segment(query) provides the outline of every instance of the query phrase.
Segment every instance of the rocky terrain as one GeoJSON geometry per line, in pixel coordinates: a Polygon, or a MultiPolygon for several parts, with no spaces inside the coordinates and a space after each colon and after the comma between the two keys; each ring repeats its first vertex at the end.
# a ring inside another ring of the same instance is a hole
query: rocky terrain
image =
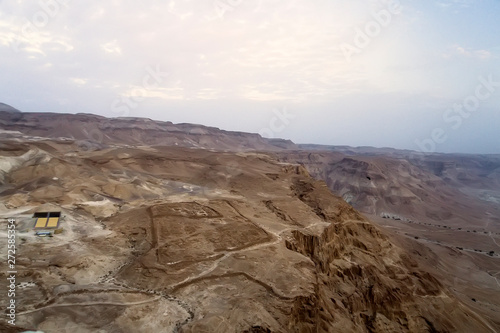
{"type": "Polygon", "coordinates": [[[343,198],[389,234],[392,240],[411,253],[423,266],[428,268],[463,301],[495,322],[498,328],[500,309],[500,222],[500,156],[488,155],[419,154],[414,152],[386,149],[315,146],[309,145],[300,147],[307,150],[279,153],[281,161],[294,161],[302,164],[318,179],[324,180],[332,191],[343,198]]]}
{"type": "MultiPolygon", "coordinates": [[[[349,174],[356,171],[378,180],[381,176],[342,152],[298,151],[296,146],[286,141],[268,141],[256,135],[239,134],[193,125],[176,125],[136,119],[110,120],[88,115],[47,115],[24,114],[0,111],[1,128],[0,173],[0,218],[16,218],[18,234],[17,275],[17,299],[19,303],[16,328],[0,322],[2,332],[20,332],[29,329],[51,332],[461,332],[495,332],[500,326],[491,312],[473,306],[440,277],[449,261],[443,261],[433,244],[424,244],[402,233],[396,234],[386,223],[419,226],[415,222],[381,218],[377,213],[363,215],[355,209],[357,197],[336,196],[331,192],[332,182],[317,180],[337,169],[329,159],[331,153],[349,174]],[[62,210],[61,233],[49,238],[35,237],[33,230],[33,212],[62,210]],[[102,135],[102,141],[85,136],[85,126],[102,135]],[[189,128],[210,131],[205,134],[189,133],[189,128]],[[318,170],[323,163],[332,164],[332,169],[318,170]],[[164,130],[169,125],[182,131],[164,130]],[[68,117],[77,122],[63,123],[68,117]],[[51,131],[50,123],[59,124],[51,131]]],[[[6,252],[2,251],[0,288],[6,289],[6,252]]],[[[1,229],[0,247],[6,248],[6,228],[1,229]]],[[[395,215],[386,202],[380,209],[395,215]]],[[[496,225],[495,212],[491,211],[491,226],[496,225]]],[[[341,178],[346,182],[362,182],[354,178],[341,178]]],[[[0,307],[5,309],[7,300],[1,298],[0,307]]],[[[485,262],[493,258],[483,254],[485,262]]]]}
{"type": "Polygon", "coordinates": [[[382,149],[375,153],[363,153],[361,149],[358,153],[353,153],[351,148],[351,152],[303,150],[280,154],[281,160],[298,162],[306,166],[313,176],[325,181],[331,190],[342,197],[355,208],[367,214],[398,216],[402,219],[444,221],[451,225],[460,225],[466,222],[472,227],[482,227],[481,221],[490,214],[494,215],[492,228],[497,227],[496,231],[500,231],[500,215],[492,213],[497,209],[500,202],[500,156],[492,155],[468,155],[436,154],[426,155],[400,151],[395,154],[382,149]],[[479,222],[478,226],[473,224],[479,222]]]}

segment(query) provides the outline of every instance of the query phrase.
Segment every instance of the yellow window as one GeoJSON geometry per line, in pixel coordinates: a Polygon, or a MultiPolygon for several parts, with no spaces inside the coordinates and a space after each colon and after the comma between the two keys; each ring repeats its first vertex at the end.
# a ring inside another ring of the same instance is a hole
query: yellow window
{"type": "Polygon", "coordinates": [[[50,218],[49,218],[47,226],[49,228],[54,228],[58,226],[58,224],[59,218],[57,217],[52,217],[50,218]]]}
{"type": "Polygon", "coordinates": [[[47,223],[48,218],[38,218],[36,223],[35,228],[45,228],[47,223]]]}

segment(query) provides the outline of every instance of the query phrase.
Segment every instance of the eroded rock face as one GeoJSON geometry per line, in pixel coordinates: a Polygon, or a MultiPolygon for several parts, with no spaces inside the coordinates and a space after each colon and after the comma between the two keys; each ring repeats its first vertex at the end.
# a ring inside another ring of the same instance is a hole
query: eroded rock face
{"type": "MultiPolygon", "coordinates": [[[[461,306],[442,286],[433,276],[420,270],[417,264],[413,259],[396,247],[374,226],[363,218],[348,205],[326,193],[323,188],[304,186],[304,180],[299,180],[300,188],[305,189],[307,197],[299,190],[295,192],[321,217],[329,215],[332,223],[319,235],[298,230],[292,232],[293,237],[286,242],[288,248],[309,257],[314,262],[318,281],[313,296],[297,301],[294,311],[294,320],[298,332],[337,331],[373,332],[428,331],[433,332],[468,331],[479,329],[468,326],[468,319],[471,314],[462,313],[455,317],[452,313],[461,306]],[[316,198],[328,198],[329,202],[318,202],[316,198]]],[[[488,326],[482,326],[482,330],[489,330],[488,326]]]]}
{"type": "MultiPolygon", "coordinates": [[[[18,325],[31,329],[65,332],[370,332],[489,332],[488,324],[448,294],[445,288],[358,212],[328,190],[326,184],[313,180],[303,166],[278,163],[272,155],[252,153],[239,154],[170,147],[125,148],[111,147],[94,151],[79,152],[76,143],[47,140],[22,143],[17,140],[3,142],[8,156],[20,156],[34,150],[47,157],[34,163],[29,159],[4,172],[1,217],[16,217],[24,227],[20,231],[18,281],[26,284],[19,294],[18,325]],[[37,239],[29,229],[30,214],[46,203],[63,211],[63,233],[50,239],[37,239]]],[[[1,278],[0,288],[4,288],[6,279],[1,278]]],[[[3,260],[0,272],[6,272],[3,260]]]]}
{"type": "Polygon", "coordinates": [[[359,148],[327,146],[320,147],[308,145],[300,147],[310,151],[301,150],[277,154],[282,162],[300,162],[317,179],[325,181],[331,191],[339,196],[382,228],[392,241],[409,252],[462,302],[484,317],[489,318],[494,329],[500,330],[500,320],[498,316],[500,309],[500,291],[497,274],[500,270],[498,251],[500,236],[500,176],[500,155],[426,154],[392,149],[363,147],[359,148]]]}

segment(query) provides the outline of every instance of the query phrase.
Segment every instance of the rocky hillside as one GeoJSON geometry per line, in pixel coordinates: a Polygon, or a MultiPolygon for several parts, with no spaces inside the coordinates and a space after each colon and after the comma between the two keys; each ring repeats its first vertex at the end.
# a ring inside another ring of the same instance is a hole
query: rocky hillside
{"type": "MultiPolygon", "coordinates": [[[[221,152],[179,147],[107,147],[82,152],[76,141],[12,137],[2,139],[1,162],[6,166],[0,196],[0,217],[16,218],[19,241],[18,264],[19,302],[17,328],[3,324],[3,332],[18,332],[25,329],[68,332],[293,332],[493,332],[490,324],[459,301],[435,278],[413,260],[408,253],[393,244],[380,230],[341,199],[330,192],[325,183],[312,179],[304,168],[296,164],[279,162],[271,154],[221,152]],[[32,213],[41,210],[62,210],[62,233],[50,238],[37,238],[32,231],[32,213]]],[[[6,259],[1,258],[0,274],[6,275],[6,259]]],[[[0,287],[7,288],[4,275],[0,287]]],[[[5,298],[1,298],[0,306],[5,308],[5,298]]],[[[6,247],[4,236],[0,245],[6,247]]]]}
{"type": "Polygon", "coordinates": [[[372,149],[367,154],[363,150],[356,153],[354,149],[294,151],[279,154],[281,161],[301,163],[318,179],[324,180],[332,191],[361,212],[374,215],[398,217],[402,219],[420,221],[431,220],[435,222],[446,221],[451,225],[458,225],[468,221],[472,227],[475,221],[479,221],[500,202],[500,156],[450,155],[443,154],[425,155],[412,154],[394,150],[394,152],[372,149]]]}
{"type": "Polygon", "coordinates": [[[281,161],[299,163],[305,166],[316,179],[324,180],[332,192],[340,196],[353,207],[363,213],[390,235],[392,241],[400,245],[429,270],[459,298],[478,313],[490,319],[498,330],[500,326],[499,316],[500,310],[500,261],[500,156],[490,155],[419,154],[412,152],[389,149],[338,147],[323,147],[307,145],[308,150],[290,151],[278,154],[281,161]]]}

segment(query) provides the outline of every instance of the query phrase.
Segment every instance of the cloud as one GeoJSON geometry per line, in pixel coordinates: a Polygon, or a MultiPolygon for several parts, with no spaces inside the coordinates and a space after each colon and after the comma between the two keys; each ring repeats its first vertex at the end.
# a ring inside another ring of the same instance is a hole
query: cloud
{"type": "Polygon", "coordinates": [[[480,59],[483,60],[490,59],[492,57],[492,53],[490,51],[484,50],[476,50],[478,51],[474,51],[474,55],[480,59]]]}
{"type": "MultiPolygon", "coordinates": [[[[347,38],[351,40],[353,33],[345,35],[342,30],[347,22],[371,19],[370,13],[360,16],[356,6],[346,2],[336,3],[324,3],[322,8],[302,1],[270,1],[252,0],[237,2],[227,2],[223,15],[216,15],[221,9],[216,2],[174,0],[166,2],[157,0],[144,5],[128,0],[125,5],[118,2],[102,3],[91,0],[84,5],[72,2],[22,42],[18,52],[30,56],[47,57],[46,61],[53,64],[52,75],[79,77],[78,72],[84,72],[95,86],[103,86],[105,81],[121,81],[123,88],[135,84],[142,79],[144,67],[160,65],[171,73],[175,80],[181,80],[185,98],[231,98],[268,101],[306,101],[322,96],[335,97],[361,90],[360,83],[369,81],[370,73],[364,71],[359,63],[347,64],[338,46],[347,38]],[[70,53],[70,58],[59,53],[70,53]]],[[[10,17],[10,28],[0,30],[0,43],[6,45],[13,40],[5,31],[17,31],[24,19],[19,13],[36,13],[44,10],[37,4],[23,2],[21,12],[10,17]]],[[[166,81],[162,88],[171,88],[166,81]]],[[[5,21],[0,20],[0,26],[6,25],[5,21]]],[[[176,89],[175,98],[181,97],[176,89]]],[[[164,93],[165,100],[171,95],[164,93]]]]}
{"type": "Polygon", "coordinates": [[[444,9],[449,9],[464,8],[468,8],[474,5],[476,3],[472,0],[448,0],[446,1],[440,1],[436,2],[436,5],[444,9]]]}
{"type": "Polygon", "coordinates": [[[123,97],[130,98],[134,99],[139,102],[147,98],[156,98],[164,100],[181,100],[185,99],[185,92],[183,88],[179,86],[171,87],[172,88],[156,87],[147,89],[142,86],[132,86],[126,90],[121,94],[123,97]]]}
{"type": "Polygon", "coordinates": [[[115,40],[111,41],[101,45],[101,48],[106,52],[104,53],[112,54],[116,54],[121,55],[122,51],[117,41],[118,40],[115,40]]]}
{"type": "Polygon", "coordinates": [[[81,86],[86,84],[88,81],[87,79],[81,78],[71,78],[70,80],[77,85],[81,86]]]}
{"type": "Polygon", "coordinates": [[[484,49],[473,50],[459,45],[452,45],[447,52],[443,53],[443,58],[448,59],[453,58],[451,57],[457,56],[467,58],[471,58],[479,60],[487,60],[492,58],[493,56],[492,52],[484,49]]]}

